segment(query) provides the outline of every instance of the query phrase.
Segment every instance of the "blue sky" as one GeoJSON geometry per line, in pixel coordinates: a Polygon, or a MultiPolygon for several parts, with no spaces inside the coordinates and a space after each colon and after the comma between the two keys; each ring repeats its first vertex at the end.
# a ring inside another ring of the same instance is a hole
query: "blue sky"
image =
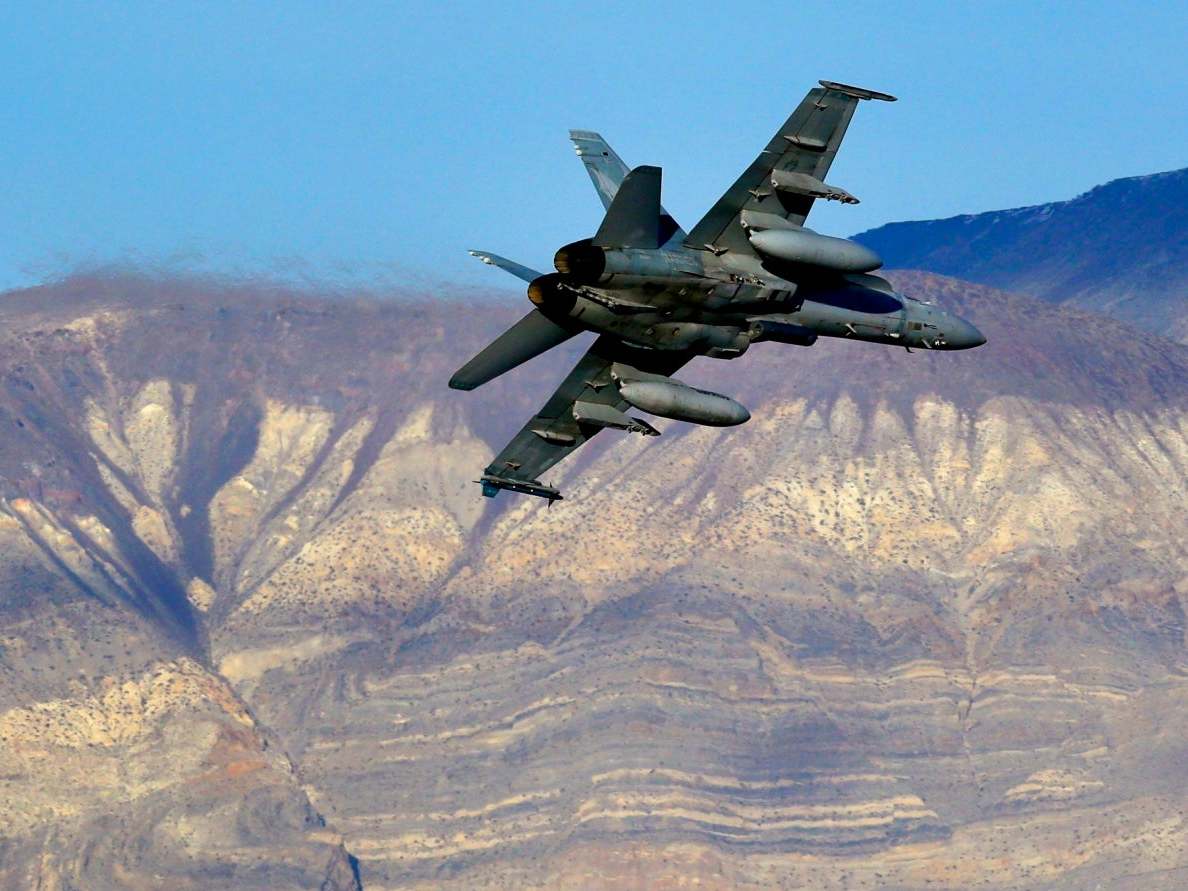
{"type": "Polygon", "coordinates": [[[861,106],[829,179],[863,198],[859,207],[819,207],[809,222],[820,231],[847,235],[887,221],[941,216],[1068,198],[1104,180],[1188,166],[1188,5],[1181,3],[718,3],[636,4],[11,3],[0,9],[0,288],[21,285],[87,266],[127,262],[186,269],[379,284],[450,282],[517,287],[464,254],[477,246],[547,269],[556,246],[594,231],[601,209],[565,136],[569,126],[600,130],[629,163],[664,166],[666,205],[689,227],[752,158],[807,89],[821,76],[895,93],[899,103],[861,106]]]}

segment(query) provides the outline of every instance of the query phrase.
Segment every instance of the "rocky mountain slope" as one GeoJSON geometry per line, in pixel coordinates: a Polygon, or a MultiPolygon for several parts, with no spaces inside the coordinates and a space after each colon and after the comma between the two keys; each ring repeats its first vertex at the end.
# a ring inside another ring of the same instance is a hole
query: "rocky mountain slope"
{"type": "Polygon", "coordinates": [[[1123,320],[1188,344],[1188,168],[1165,173],[1117,180],[1095,188],[1073,200],[931,221],[892,223],[854,237],[876,250],[890,267],[926,270],[1033,295],[1052,302],[1070,302],[1123,320]]]}
{"type": "Polygon", "coordinates": [[[497,302],[358,301],[153,279],[82,279],[0,298],[0,887],[226,887],[427,888],[1181,888],[1188,879],[1186,599],[1188,595],[1188,348],[1073,310],[933,276],[907,274],[898,285],[951,306],[988,333],[988,346],[965,354],[928,354],[824,340],[810,350],[762,344],[737,363],[697,361],[683,377],[740,397],[754,419],[730,431],[664,423],[660,440],[605,434],[555,476],[568,498],[550,509],[534,498],[481,499],[472,479],[545,394],[576,348],[543,358],[473,394],[446,390],[448,374],[522,308],[497,302]]]}

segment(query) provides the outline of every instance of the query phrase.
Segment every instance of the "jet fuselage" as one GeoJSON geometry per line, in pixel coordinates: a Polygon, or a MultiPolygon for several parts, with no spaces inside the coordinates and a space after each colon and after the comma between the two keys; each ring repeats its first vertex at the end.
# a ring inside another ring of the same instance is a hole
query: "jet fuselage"
{"type": "MultiPolygon", "coordinates": [[[[705,356],[728,359],[742,354],[752,342],[769,339],[757,322],[768,321],[795,327],[804,333],[926,349],[957,350],[978,346],[986,341],[979,329],[955,314],[895,291],[886,280],[869,274],[815,273],[783,264],[789,279],[776,274],[782,267],[776,263],[726,261],[678,246],[674,250],[620,251],[601,249],[583,241],[561,248],[554,261],[559,271],[541,277],[530,285],[529,296],[543,314],[562,324],[574,324],[584,329],[618,336],[633,344],[652,349],[686,350],[700,348],[705,356]]],[[[808,338],[783,342],[811,344],[808,338]]]]}
{"type": "Polygon", "coordinates": [[[859,203],[854,194],[824,181],[857,105],[868,100],[895,101],[889,94],[822,79],[799,104],[757,156],[687,234],[661,203],[662,170],[649,164],[630,169],[597,132],[576,129],[569,135],[607,212],[592,237],[563,246],[554,257],[555,272],[544,274],[495,254],[472,250],[473,255],[526,281],[533,309],[464,365],[449,380],[453,389],[472,390],[587,330],[600,334],[539,410],[489,464],[481,479],[484,496],[508,490],[556,501],[562,494],[540,476],[604,428],[653,437],[663,432],[631,411],[707,426],[731,426],[748,422],[750,410],[729,396],[692,387],[672,376],[697,356],[731,360],[762,341],[809,347],[823,336],[929,350],[964,350],[986,342],[979,329],[957,315],[900,293],[887,280],[871,273],[882,265],[879,257],[863,244],[810,230],[804,225],[815,200],[859,203]]]}

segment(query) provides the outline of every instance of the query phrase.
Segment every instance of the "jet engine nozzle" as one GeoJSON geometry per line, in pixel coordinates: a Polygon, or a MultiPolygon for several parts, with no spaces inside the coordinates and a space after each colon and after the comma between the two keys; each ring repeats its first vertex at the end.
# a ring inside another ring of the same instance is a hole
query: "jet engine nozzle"
{"type": "Polygon", "coordinates": [[[550,273],[534,279],[529,285],[527,293],[530,300],[544,315],[556,318],[569,315],[577,302],[577,294],[573,288],[564,283],[563,276],[557,273],[550,273]]]}
{"type": "Polygon", "coordinates": [[[554,264],[557,271],[576,283],[593,285],[614,282],[622,283],[627,280],[653,280],[667,284],[682,276],[702,276],[703,268],[685,252],[628,248],[609,248],[593,244],[590,238],[564,245],[554,255],[554,264]]]}
{"type": "Polygon", "coordinates": [[[564,246],[557,251],[554,258],[554,264],[557,272],[571,276],[573,280],[591,284],[599,281],[606,269],[606,252],[603,248],[593,245],[591,239],[584,239],[564,246]]]}
{"type": "Polygon", "coordinates": [[[752,245],[762,254],[788,262],[819,267],[845,273],[867,273],[882,266],[882,259],[867,247],[846,239],[822,235],[806,228],[772,229],[751,232],[748,237],[752,245]]]}

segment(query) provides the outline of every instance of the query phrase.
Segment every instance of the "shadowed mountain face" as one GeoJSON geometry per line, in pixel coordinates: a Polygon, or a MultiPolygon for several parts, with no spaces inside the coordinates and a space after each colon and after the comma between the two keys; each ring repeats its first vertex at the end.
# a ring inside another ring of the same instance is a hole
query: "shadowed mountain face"
{"type": "Polygon", "coordinates": [[[1166,173],[1116,180],[1069,201],[930,221],[892,223],[854,237],[876,251],[889,267],[927,270],[1028,294],[1056,303],[1068,302],[1112,316],[1188,344],[1188,169],[1166,173]]]}
{"type": "Polygon", "coordinates": [[[1076,310],[933,276],[905,273],[895,284],[975,321],[990,343],[966,354],[916,353],[832,340],[807,349],[760,344],[738,362],[695,361],[682,378],[740,398],[754,418],[728,431],[661,421],[659,440],[605,433],[553,476],[568,498],[552,507],[525,497],[480,498],[472,479],[545,397],[582,346],[557,351],[471,394],[446,389],[449,373],[524,309],[518,304],[404,300],[360,302],[169,281],[90,279],[3,296],[0,313],[0,887],[170,887],[451,888],[819,888],[1182,888],[1188,878],[1188,676],[1184,616],[1188,587],[1188,348],[1076,310]]]}

